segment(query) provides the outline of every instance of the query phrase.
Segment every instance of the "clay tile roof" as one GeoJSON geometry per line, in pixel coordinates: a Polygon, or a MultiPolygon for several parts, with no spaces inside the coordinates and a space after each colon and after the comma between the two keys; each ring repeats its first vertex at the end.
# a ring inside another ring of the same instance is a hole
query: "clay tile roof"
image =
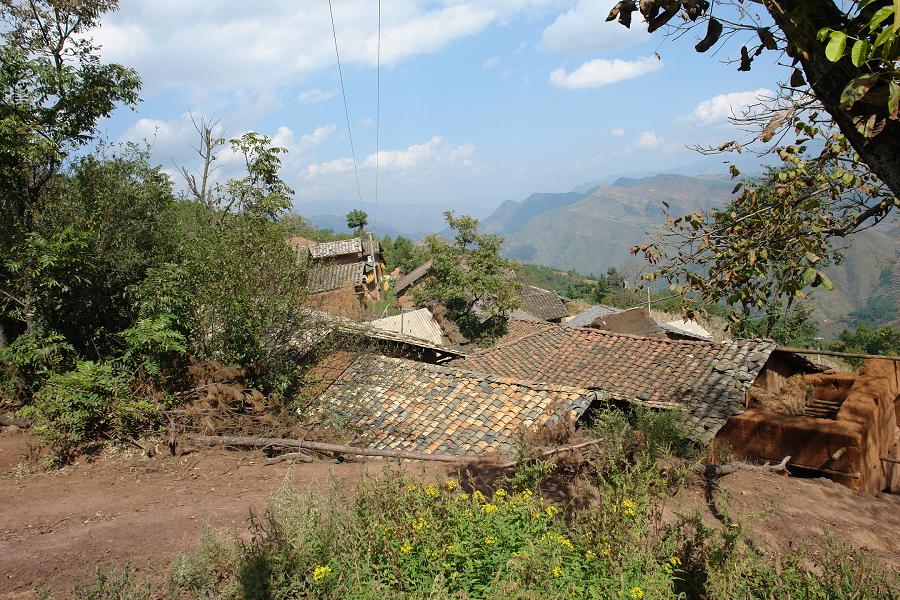
{"type": "Polygon", "coordinates": [[[539,331],[551,330],[558,326],[541,320],[532,319],[521,319],[511,316],[507,321],[507,330],[505,334],[495,342],[494,347],[503,345],[514,342],[522,338],[533,334],[539,331]]]}
{"type": "Polygon", "coordinates": [[[547,320],[560,319],[569,315],[567,308],[557,293],[544,289],[529,285],[525,285],[520,292],[522,303],[521,309],[530,314],[543,320],[547,320]]]}
{"type": "Polygon", "coordinates": [[[598,318],[620,313],[621,309],[601,304],[596,304],[589,307],[566,322],[565,326],[570,328],[581,327],[590,327],[593,322],[598,318]]]}
{"type": "Polygon", "coordinates": [[[353,239],[335,241],[316,244],[309,247],[310,255],[315,259],[331,258],[351,254],[363,254],[363,248],[360,238],[351,238],[353,239]]]}
{"type": "Polygon", "coordinates": [[[412,271],[397,281],[393,289],[396,294],[400,294],[416,283],[429,272],[432,266],[432,260],[429,260],[417,267],[412,271]]]}
{"type": "Polygon", "coordinates": [[[308,275],[307,283],[308,293],[313,294],[338,289],[348,286],[354,287],[363,283],[365,276],[366,263],[363,261],[347,264],[327,264],[311,269],[308,275]]]}
{"type": "MultiPolygon", "coordinates": [[[[625,310],[601,304],[594,304],[565,322],[565,326],[570,328],[589,327],[596,319],[621,313],[625,310]]],[[[713,341],[711,334],[694,321],[683,321],[657,322],[658,326],[662,329],[678,336],[698,340],[713,341]]]]}
{"type": "Polygon", "coordinates": [[[730,342],[685,341],[620,334],[597,330],[553,327],[543,329],[512,342],[470,354],[467,358],[450,361],[453,366],[511,377],[600,390],[611,400],[633,402],[651,407],[684,409],[688,414],[688,434],[697,441],[708,442],[728,418],[743,411],[743,396],[758,375],[776,344],[766,340],[741,340],[730,342]]]}
{"type": "Polygon", "coordinates": [[[335,416],[358,434],[354,441],[379,449],[409,450],[441,454],[462,455],[481,454],[491,450],[513,454],[518,430],[541,425],[551,425],[561,419],[578,420],[597,395],[585,389],[515,380],[407,360],[367,355],[357,360],[320,396],[320,409],[335,416]]]}

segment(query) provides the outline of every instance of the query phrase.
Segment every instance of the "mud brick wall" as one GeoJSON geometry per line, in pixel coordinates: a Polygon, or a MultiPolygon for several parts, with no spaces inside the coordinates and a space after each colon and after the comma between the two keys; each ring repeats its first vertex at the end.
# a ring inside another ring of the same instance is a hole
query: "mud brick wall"
{"type": "Polygon", "coordinates": [[[354,319],[361,318],[365,313],[363,303],[359,295],[353,287],[348,286],[338,289],[309,295],[305,304],[309,308],[321,310],[336,315],[354,319]]]}
{"type": "Polygon", "coordinates": [[[731,418],[716,436],[716,443],[730,446],[738,459],[752,458],[778,461],[787,455],[791,456],[790,464],[826,472],[838,482],[857,490],[874,493],[887,488],[900,489],[900,465],[884,462],[881,457],[900,458],[897,439],[900,384],[900,366],[891,360],[873,359],[867,361],[856,377],[846,374],[819,374],[809,376],[818,398],[838,398],[847,394],[834,420],[799,416],[788,416],[762,410],[750,410],[731,418]]]}

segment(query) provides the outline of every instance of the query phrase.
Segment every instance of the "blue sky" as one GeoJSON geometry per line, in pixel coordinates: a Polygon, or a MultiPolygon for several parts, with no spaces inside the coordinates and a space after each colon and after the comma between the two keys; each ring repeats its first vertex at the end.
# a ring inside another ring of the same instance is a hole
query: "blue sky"
{"type": "MultiPolygon", "coordinates": [[[[774,88],[785,73],[764,54],[747,74],[720,62],[730,54],[698,55],[692,48],[703,31],[691,32],[678,40],[645,34],[636,14],[633,31],[603,20],[613,1],[502,0],[458,1],[382,0],[380,205],[405,205],[411,214],[422,215],[424,229],[442,209],[454,208],[484,216],[504,200],[521,199],[533,192],[566,191],[581,183],[620,174],[662,171],[701,160],[686,145],[720,143],[737,134],[726,118],[774,88]]],[[[94,39],[102,45],[105,58],[137,68],[145,82],[138,111],[119,110],[104,126],[106,136],[114,140],[152,139],[154,158],[174,173],[174,165],[196,165],[190,145],[195,136],[187,114],[215,115],[233,136],[250,129],[269,135],[289,150],[283,175],[297,192],[296,207],[300,212],[341,214],[358,202],[326,0],[235,2],[182,0],[122,1],[119,11],[107,17],[94,39]]],[[[374,197],[377,2],[373,0],[332,0],[364,202],[369,205],[374,197]]],[[[232,156],[223,152],[221,177],[239,166],[232,156]]]]}

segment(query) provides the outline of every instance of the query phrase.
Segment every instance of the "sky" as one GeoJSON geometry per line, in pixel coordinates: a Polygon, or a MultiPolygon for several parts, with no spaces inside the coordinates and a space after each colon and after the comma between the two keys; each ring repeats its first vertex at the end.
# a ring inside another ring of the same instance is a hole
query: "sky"
{"type": "MultiPolygon", "coordinates": [[[[733,46],[715,55],[698,55],[692,48],[704,31],[692,31],[678,39],[648,34],[636,14],[632,30],[604,21],[613,0],[382,0],[378,202],[382,215],[375,215],[375,186],[378,50],[378,2],[374,0],[333,0],[334,36],[327,0],[228,2],[220,0],[121,0],[119,10],[107,16],[93,36],[105,59],[135,68],[143,79],[142,100],[135,111],[120,109],[102,125],[104,136],[113,141],[150,141],[154,159],[175,176],[177,166],[197,167],[191,115],[216,118],[230,138],[251,130],[270,136],[276,144],[287,148],[282,176],[295,189],[295,209],[303,215],[341,214],[362,204],[379,225],[401,214],[428,230],[446,208],[484,217],[504,200],[521,200],[535,192],[565,192],[580,184],[619,175],[664,172],[702,159],[689,145],[720,143],[740,135],[726,119],[773,91],[786,73],[764,54],[746,74],[724,60],[735,54],[733,46]],[[358,190],[333,38],[337,38],[360,185],[358,190]]],[[[219,178],[239,173],[240,161],[230,152],[221,153],[219,178]]],[[[710,172],[727,171],[711,160],[710,172]]]]}

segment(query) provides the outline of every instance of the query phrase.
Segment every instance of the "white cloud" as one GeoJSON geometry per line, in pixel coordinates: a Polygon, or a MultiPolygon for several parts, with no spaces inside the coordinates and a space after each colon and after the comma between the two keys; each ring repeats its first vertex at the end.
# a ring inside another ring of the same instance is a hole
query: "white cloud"
{"type": "Polygon", "coordinates": [[[360,124],[364,127],[369,127],[375,123],[375,119],[371,117],[364,117],[359,120],[360,124]]]}
{"type": "Polygon", "coordinates": [[[626,130],[622,128],[613,128],[610,133],[615,137],[621,137],[625,134],[626,130]]]}
{"type": "Polygon", "coordinates": [[[653,131],[643,131],[634,143],[635,148],[650,149],[659,147],[663,142],[663,138],[659,136],[653,131]]]}
{"type": "Polygon", "coordinates": [[[313,88],[300,93],[297,98],[301,103],[310,104],[321,102],[332,98],[336,96],[338,90],[335,88],[327,90],[323,90],[318,88],[313,88]]]}
{"type": "Polygon", "coordinates": [[[648,40],[650,36],[643,27],[626,28],[615,22],[607,23],[605,19],[616,0],[579,0],[576,6],[558,16],[555,21],[544,30],[540,42],[541,51],[566,54],[579,54],[587,52],[600,52],[620,49],[648,40]]]}
{"type": "MultiPolygon", "coordinates": [[[[95,40],[103,46],[104,58],[136,67],[145,81],[145,91],[154,92],[166,87],[187,88],[196,96],[212,96],[222,89],[276,87],[321,70],[336,68],[328,4],[324,2],[290,2],[234,3],[227,0],[122,0],[120,10],[104,17],[102,27],[94,33],[95,40]]],[[[552,4],[553,0],[514,1],[506,0],[467,0],[440,2],[429,0],[396,0],[382,6],[381,64],[390,65],[414,56],[439,51],[457,40],[479,33],[493,23],[503,23],[521,13],[552,4]]],[[[342,63],[374,66],[377,53],[377,4],[369,0],[344,0],[334,3],[334,17],[342,63]]]]}
{"type": "Polygon", "coordinates": [[[751,110],[754,105],[765,99],[774,97],[774,92],[767,88],[760,88],[755,90],[740,92],[735,92],[717,95],[710,99],[702,101],[689,115],[678,120],[703,126],[722,124],[726,123],[730,117],[739,117],[751,110]]]}
{"type": "Polygon", "coordinates": [[[484,70],[492,69],[500,65],[501,61],[499,57],[494,56],[485,60],[480,67],[484,70]]]}
{"type": "MultiPolygon", "coordinates": [[[[458,165],[475,168],[471,158],[475,150],[474,145],[466,144],[456,146],[449,144],[443,136],[436,135],[423,143],[411,145],[404,149],[394,150],[382,150],[377,153],[379,171],[396,172],[427,172],[442,168],[447,165],[458,165]]],[[[301,176],[306,179],[312,179],[324,175],[332,175],[351,172],[353,168],[353,158],[344,157],[320,163],[312,163],[301,171],[301,176]]],[[[374,170],[376,162],[376,154],[372,153],[359,164],[359,170],[374,170]]]]}
{"type": "Polygon", "coordinates": [[[638,77],[662,68],[664,63],[655,56],[649,56],[633,60],[611,59],[595,59],[584,63],[574,71],[568,72],[562,67],[558,68],[551,72],[549,80],[552,85],[559,88],[570,89],[596,88],[617,82],[638,77]]]}

